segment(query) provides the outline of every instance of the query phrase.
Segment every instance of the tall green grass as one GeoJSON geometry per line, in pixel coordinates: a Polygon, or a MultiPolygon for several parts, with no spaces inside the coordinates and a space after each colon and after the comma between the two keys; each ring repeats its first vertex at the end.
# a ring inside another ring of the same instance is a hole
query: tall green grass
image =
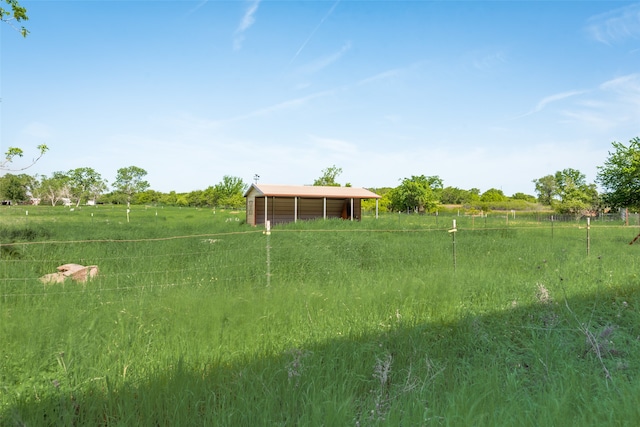
{"type": "Polygon", "coordinates": [[[0,425],[298,425],[632,425],[639,417],[640,332],[637,247],[628,245],[638,230],[616,224],[594,224],[590,230],[590,252],[585,251],[587,231],[585,221],[551,224],[530,216],[525,220],[487,217],[487,226],[469,217],[392,215],[355,222],[334,220],[302,222],[274,227],[270,236],[243,224],[242,214],[190,209],[171,209],[131,212],[130,222],[122,221],[123,210],[99,207],[100,216],[50,208],[29,212],[29,224],[19,215],[2,211],[2,229],[12,232],[14,254],[3,258],[0,279],[0,425]],[[99,265],[101,275],[87,284],[42,285],[37,278],[67,261],[99,265]],[[454,244],[450,229],[455,218],[458,226],[454,244]],[[35,235],[15,230],[40,229],[35,235]]]}

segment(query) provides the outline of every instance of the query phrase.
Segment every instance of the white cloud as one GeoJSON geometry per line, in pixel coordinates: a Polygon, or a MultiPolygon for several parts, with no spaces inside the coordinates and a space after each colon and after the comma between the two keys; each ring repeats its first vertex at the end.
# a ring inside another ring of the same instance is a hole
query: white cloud
{"type": "Polygon", "coordinates": [[[249,8],[247,8],[235,33],[234,42],[234,49],[237,50],[241,49],[244,38],[244,34],[255,22],[255,15],[258,9],[261,0],[255,0],[250,3],[249,8]]]}
{"type": "Polygon", "coordinates": [[[601,89],[610,93],[617,100],[617,104],[625,110],[627,114],[632,116],[632,120],[639,121],[640,113],[640,73],[636,73],[614,79],[606,82],[601,85],[601,89]]]}
{"type": "Polygon", "coordinates": [[[639,3],[616,9],[590,18],[587,23],[586,29],[590,36],[599,42],[607,44],[611,44],[624,41],[623,40],[640,38],[640,5],[639,3]]]}
{"type": "Polygon", "coordinates": [[[212,122],[212,125],[222,125],[228,123],[235,122],[266,115],[284,110],[296,108],[303,106],[312,100],[324,97],[335,92],[335,89],[313,93],[309,95],[280,102],[276,104],[233,117],[212,122]]]}
{"type": "Polygon", "coordinates": [[[621,121],[625,121],[623,117],[613,117],[598,110],[575,110],[562,110],[561,115],[565,118],[559,121],[562,123],[577,124],[601,131],[605,131],[611,129],[620,124],[621,121]]]}
{"type": "Polygon", "coordinates": [[[600,88],[606,90],[612,90],[623,93],[627,93],[631,92],[633,93],[640,94],[640,73],[635,73],[615,78],[611,80],[605,82],[600,85],[600,88]]]}
{"type": "Polygon", "coordinates": [[[585,93],[585,91],[567,91],[548,96],[541,99],[536,105],[533,109],[526,113],[516,117],[516,118],[520,118],[528,116],[537,113],[541,111],[548,105],[552,103],[556,102],[585,93]]]}
{"type": "Polygon", "coordinates": [[[426,64],[426,61],[419,61],[404,67],[400,67],[389,69],[369,77],[364,78],[358,81],[355,85],[361,86],[366,85],[380,81],[394,78],[409,74],[413,72],[417,72],[419,74],[424,71],[420,69],[426,64]]]}
{"type": "Polygon", "coordinates": [[[315,73],[327,67],[340,59],[347,52],[351,49],[351,42],[346,42],[338,51],[326,56],[319,59],[302,67],[298,68],[298,72],[306,74],[310,74],[315,73]]]}
{"type": "Polygon", "coordinates": [[[400,68],[396,68],[382,72],[370,77],[365,78],[356,83],[359,85],[366,85],[380,80],[384,80],[398,76],[398,75],[404,70],[400,68]]]}
{"type": "Polygon", "coordinates": [[[640,108],[640,73],[636,73],[611,79],[599,85],[597,90],[590,92],[590,98],[582,100],[576,105],[562,111],[563,122],[577,124],[582,127],[594,129],[600,131],[606,131],[627,126],[631,129],[639,126],[640,108]]]}
{"type": "Polygon", "coordinates": [[[542,110],[549,104],[558,101],[584,93],[584,91],[567,91],[569,92],[564,92],[552,95],[544,98],[540,101],[538,103],[532,112],[537,112],[542,110]]]}

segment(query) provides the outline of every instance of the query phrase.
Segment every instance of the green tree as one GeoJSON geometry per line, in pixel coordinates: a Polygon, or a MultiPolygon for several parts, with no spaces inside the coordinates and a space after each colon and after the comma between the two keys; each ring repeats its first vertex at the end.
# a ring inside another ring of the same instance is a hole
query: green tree
{"type": "MultiPolygon", "coordinates": [[[[369,188],[369,190],[382,197],[377,199],[378,211],[386,211],[390,210],[390,194],[393,188],[387,187],[383,187],[379,188],[369,188]]],[[[363,199],[361,202],[361,206],[364,211],[371,212],[375,212],[376,203],[376,199],[363,199]]]]}
{"type": "Polygon", "coordinates": [[[203,197],[205,204],[205,206],[211,207],[215,206],[216,195],[216,191],[214,186],[208,186],[203,192],[203,197]]]}
{"type": "Polygon", "coordinates": [[[4,155],[6,157],[0,163],[0,170],[21,171],[26,169],[32,166],[48,151],[48,147],[44,144],[36,146],[39,151],[39,155],[33,159],[31,163],[25,166],[15,169],[10,168],[9,166],[15,158],[24,156],[24,152],[21,148],[15,147],[9,147],[4,155]]]}
{"type": "Polygon", "coordinates": [[[333,166],[326,168],[322,170],[322,176],[315,180],[313,184],[315,186],[340,186],[340,184],[336,182],[336,178],[342,173],[342,168],[336,167],[334,164],[333,166]]]}
{"type": "Polygon", "coordinates": [[[448,204],[453,205],[458,204],[462,204],[464,190],[457,187],[448,186],[444,188],[441,194],[440,201],[443,204],[448,204]]]}
{"type": "Polygon", "coordinates": [[[469,190],[464,190],[457,187],[453,187],[449,186],[442,189],[440,196],[440,202],[443,204],[464,205],[468,205],[478,201],[479,197],[480,190],[476,188],[469,190]]]}
{"type": "Polygon", "coordinates": [[[556,172],[555,177],[557,191],[560,201],[554,204],[554,209],[561,213],[578,215],[586,211],[593,211],[599,207],[599,199],[595,184],[587,184],[585,175],[578,170],[571,168],[567,168],[556,172]]]}
{"type": "Polygon", "coordinates": [[[474,188],[469,189],[465,194],[465,197],[463,201],[463,205],[472,206],[479,206],[480,199],[480,195],[481,193],[479,188],[474,188]]]}
{"type": "Polygon", "coordinates": [[[160,198],[160,203],[164,205],[172,206],[177,204],[178,195],[175,191],[171,191],[168,193],[163,193],[160,198]]]}
{"type": "Polygon", "coordinates": [[[111,192],[101,195],[100,199],[105,203],[122,205],[120,204],[126,204],[126,197],[127,196],[122,193],[115,191],[111,191],[111,192]]]}
{"type": "Polygon", "coordinates": [[[186,193],[181,193],[177,195],[175,203],[176,206],[184,207],[189,206],[188,198],[186,193]]]}
{"type": "Polygon", "coordinates": [[[80,205],[81,201],[99,196],[106,188],[106,183],[98,172],[91,168],[87,167],[82,167],[71,170],[67,172],[69,179],[69,185],[71,196],[72,198],[76,199],[76,207],[80,205]]]}
{"type": "Polygon", "coordinates": [[[160,202],[162,194],[154,190],[149,189],[138,193],[134,195],[133,202],[135,204],[155,204],[160,202]]]}
{"type": "Polygon", "coordinates": [[[29,200],[30,190],[33,184],[34,177],[24,174],[17,175],[7,174],[0,178],[0,197],[4,200],[9,200],[15,203],[24,202],[29,200]]]}
{"type": "Polygon", "coordinates": [[[507,196],[504,195],[503,191],[499,189],[491,188],[483,193],[480,197],[480,202],[503,202],[508,200],[507,196]]]}
{"type": "Polygon", "coordinates": [[[608,206],[616,208],[629,208],[640,209],[640,137],[635,137],[629,141],[628,145],[617,142],[612,143],[614,151],[610,153],[603,166],[598,167],[597,180],[605,191],[604,197],[604,201],[608,206]]]}
{"type": "Polygon", "coordinates": [[[535,190],[538,196],[538,201],[545,205],[551,205],[553,201],[554,197],[558,191],[555,175],[547,175],[538,179],[534,179],[533,182],[535,185],[535,190]]]}
{"type": "Polygon", "coordinates": [[[439,176],[435,175],[433,176],[427,176],[426,179],[427,183],[432,191],[434,196],[436,200],[440,200],[444,186],[443,188],[443,181],[439,176]]]}
{"type": "Polygon", "coordinates": [[[150,186],[150,185],[147,181],[143,179],[147,174],[145,170],[136,166],[131,166],[118,169],[115,181],[112,188],[126,196],[127,206],[129,206],[134,195],[140,192],[147,190],[150,186]]]}
{"type": "Polygon", "coordinates": [[[187,198],[189,206],[197,207],[201,207],[206,205],[204,197],[204,191],[202,190],[194,190],[196,191],[192,191],[187,194],[187,198]]]}
{"type": "Polygon", "coordinates": [[[189,206],[200,207],[211,207],[215,205],[217,199],[216,195],[216,191],[213,186],[209,186],[206,190],[196,190],[189,193],[187,195],[189,206]]]}
{"type": "Polygon", "coordinates": [[[562,197],[562,195],[567,193],[586,184],[586,176],[577,169],[570,168],[566,168],[561,171],[557,171],[555,175],[555,180],[558,194],[562,197]]]}
{"type": "Polygon", "coordinates": [[[18,0],[4,0],[5,3],[9,5],[9,9],[0,6],[0,20],[10,25],[18,31],[20,32],[23,37],[26,37],[29,32],[24,26],[17,28],[13,23],[13,21],[20,22],[28,20],[27,11],[24,7],[19,4],[18,0]]]}
{"type": "Polygon", "coordinates": [[[51,177],[43,176],[40,183],[39,192],[41,198],[50,202],[52,206],[55,206],[61,198],[70,197],[70,178],[65,172],[54,172],[51,177]]]}
{"type": "Polygon", "coordinates": [[[442,185],[441,181],[433,179],[435,177],[428,177],[421,175],[402,179],[401,184],[390,192],[390,209],[400,211],[429,212],[434,210],[437,206],[438,200],[431,185],[442,185]]]}
{"type": "Polygon", "coordinates": [[[216,206],[223,206],[231,208],[241,208],[244,204],[244,193],[247,188],[247,184],[245,184],[241,178],[225,175],[220,183],[216,184],[214,188],[214,202],[216,206]]]}
{"type": "Polygon", "coordinates": [[[511,199],[516,200],[523,200],[527,202],[535,203],[537,199],[536,198],[536,197],[531,195],[520,192],[516,192],[518,193],[514,193],[511,197],[511,199]]]}

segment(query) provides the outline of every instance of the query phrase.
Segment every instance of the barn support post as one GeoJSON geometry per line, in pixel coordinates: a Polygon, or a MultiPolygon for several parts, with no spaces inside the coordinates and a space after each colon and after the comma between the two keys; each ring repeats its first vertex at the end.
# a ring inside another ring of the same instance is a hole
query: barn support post
{"type": "Polygon", "coordinates": [[[351,209],[349,210],[351,211],[350,220],[353,221],[354,217],[354,200],[352,197],[350,200],[351,209]]]}
{"type": "Polygon", "coordinates": [[[298,197],[296,196],[294,196],[294,223],[297,222],[298,216],[298,197]]]}
{"type": "Polygon", "coordinates": [[[375,218],[378,219],[379,204],[379,200],[377,199],[375,199],[376,206],[375,207],[375,218]]]}
{"type": "Polygon", "coordinates": [[[325,219],[326,221],[327,215],[327,199],[325,196],[323,199],[323,219],[325,219]]]}
{"type": "Polygon", "coordinates": [[[268,196],[265,195],[264,210],[264,222],[265,228],[267,227],[268,215],[268,196]]]}

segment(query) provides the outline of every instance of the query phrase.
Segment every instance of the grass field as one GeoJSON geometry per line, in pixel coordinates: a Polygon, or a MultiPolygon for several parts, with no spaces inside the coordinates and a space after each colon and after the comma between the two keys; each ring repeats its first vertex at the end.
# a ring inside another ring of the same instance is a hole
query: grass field
{"type": "Polygon", "coordinates": [[[335,220],[302,222],[274,227],[271,236],[244,224],[244,213],[205,209],[132,207],[128,222],[125,208],[100,206],[74,210],[46,207],[16,207],[0,209],[0,426],[83,425],[360,426],[635,425],[640,417],[640,307],[638,245],[627,244],[638,234],[638,226],[624,227],[621,222],[555,222],[542,221],[540,215],[491,215],[487,217],[386,215],[357,222],[335,220]],[[88,284],[44,285],[37,279],[63,263],[97,264],[101,274],[88,284]],[[455,218],[458,232],[449,233],[455,218]]]}

